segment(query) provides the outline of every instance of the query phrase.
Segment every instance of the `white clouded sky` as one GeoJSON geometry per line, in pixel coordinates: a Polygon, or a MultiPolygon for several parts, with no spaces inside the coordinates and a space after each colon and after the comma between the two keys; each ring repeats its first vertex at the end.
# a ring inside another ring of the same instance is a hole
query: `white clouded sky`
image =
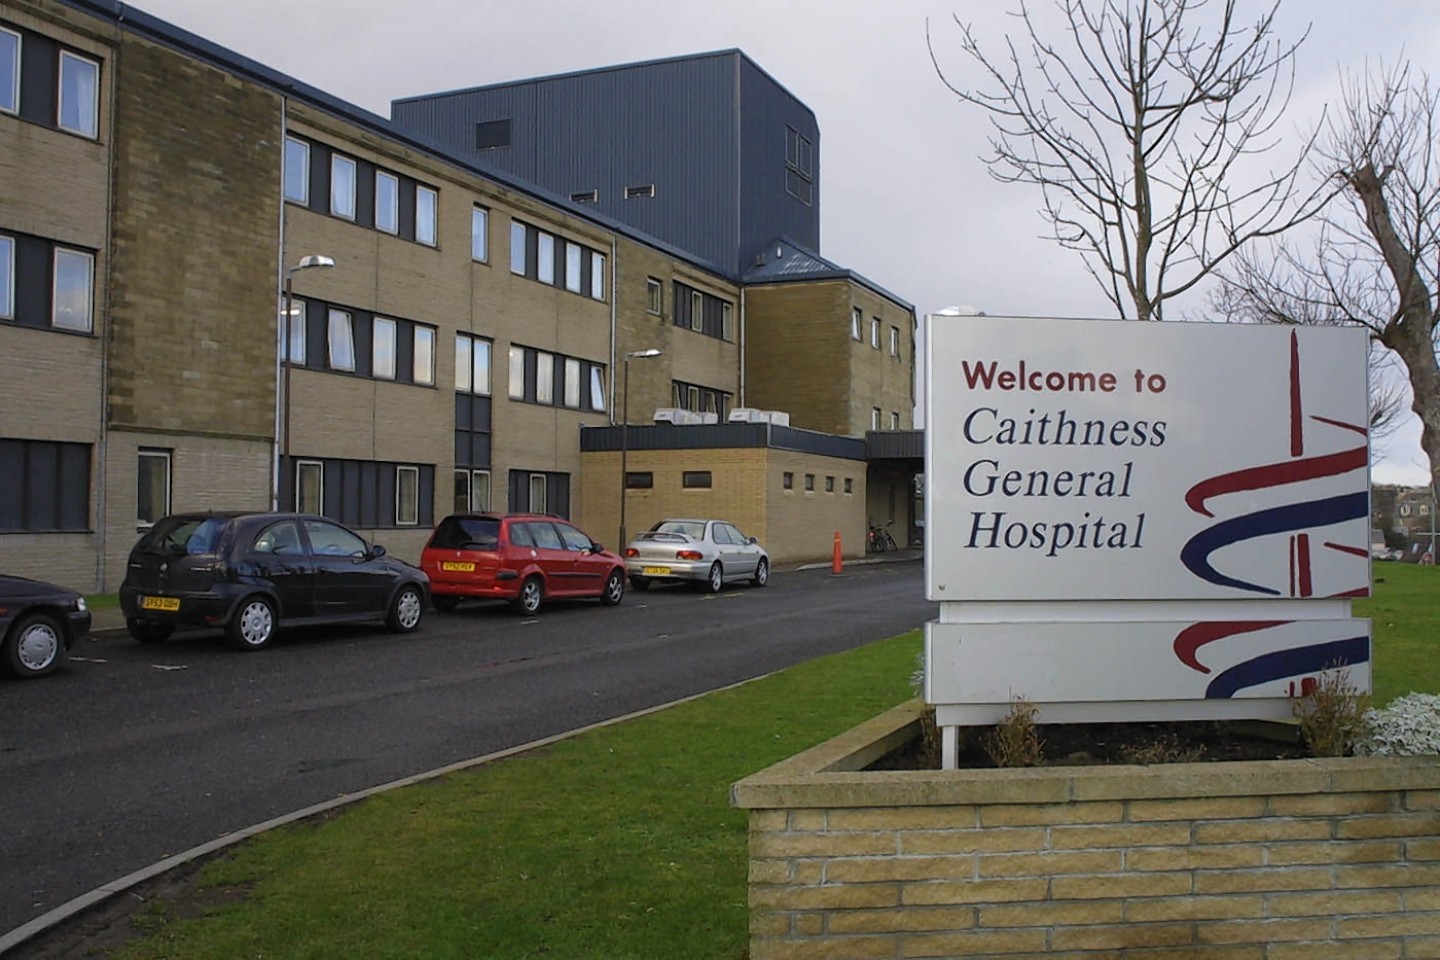
{"type": "MultiPolygon", "coordinates": [[[[921,315],[951,304],[971,304],[993,315],[1107,316],[1112,309],[1074,254],[1043,238],[1037,189],[991,181],[979,159],[987,150],[988,120],[957,103],[935,75],[926,46],[927,20],[943,62],[958,85],[980,79],[960,61],[954,15],[974,24],[992,48],[1017,24],[1007,13],[1018,0],[727,0],[723,3],[688,0],[533,0],[527,4],[486,0],[143,0],[135,6],[364,108],[388,117],[391,99],[507,80],[738,46],[816,112],[821,132],[822,253],[913,302],[921,315]]],[[[1423,65],[1440,55],[1440,20],[1431,4],[1391,0],[1288,0],[1279,17],[1283,36],[1299,37],[1309,23],[1312,34],[1299,53],[1297,87],[1283,132],[1298,135],[1335,96],[1340,70],[1408,57],[1423,65]]],[[[1425,483],[1416,423],[1388,440],[1376,481],[1425,483]]],[[[1268,3],[1240,0],[1246,18],[1257,16],[1268,3]]],[[[1048,0],[1029,0],[1048,22],[1055,20],[1048,0]]],[[[1204,298],[1186,302],[1188,311],[1203,312],[1204,298]]]]}

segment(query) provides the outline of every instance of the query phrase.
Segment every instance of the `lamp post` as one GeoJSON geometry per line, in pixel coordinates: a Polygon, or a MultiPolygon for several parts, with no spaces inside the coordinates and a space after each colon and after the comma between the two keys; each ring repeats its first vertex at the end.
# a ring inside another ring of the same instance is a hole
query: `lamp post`
{"type": "Polygon", "coordinates": [[[623,552],[628,543],[626,521],[626,507],[628,491],[628,396],[629,392],[628,383],[629,364],[631,360],[654,358],[662,355],[662,350],[655,348],[645,350],[628,352],[623,357],[622,415],[619,521],[619,550],[623,552]]]}
{"type": "Polygon", "coordinates": [[[272,509],[279,509],[278,497],[280,485],[279,471],[281,462],[288,464],[290,453],[291,425],[291,398],[290,393],[293,344],[293,277],[296,272],[308,269],[323,269],[335,266],[335,260],[329,256],[313,254],[302,257],[296,265],[286,269],[284,284],[284,325],[281,357],[284,365],[282,406],[283,410],[283,443],[281,456],[277,462],[272,493],[272,509]]]}

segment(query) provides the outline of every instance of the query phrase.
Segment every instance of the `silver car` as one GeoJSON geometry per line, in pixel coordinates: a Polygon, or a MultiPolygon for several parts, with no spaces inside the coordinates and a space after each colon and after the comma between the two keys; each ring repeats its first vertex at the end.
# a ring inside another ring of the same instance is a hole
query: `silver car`
{"type": "Polygon", "coordinates": [[[711,593],[720,591],[726,582],[748,580],[754,587],[764,587],[768,581],[770,569],[769,556],[754,537],[747,537],[732,524],[719,520],[691,519],[666,519],[655,524],[651,529],[632,540],[623,553],[631,585],[637,591],[647,590],[653,580],[704,583],[711,593]]]}

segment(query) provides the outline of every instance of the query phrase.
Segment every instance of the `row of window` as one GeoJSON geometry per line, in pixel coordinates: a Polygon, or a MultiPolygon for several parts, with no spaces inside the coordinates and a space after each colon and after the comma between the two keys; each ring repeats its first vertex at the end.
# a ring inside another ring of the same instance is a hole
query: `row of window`
{"type": "Polygon", "coordinates": [[[438,191],[411,178],[337,151],[324,144],[293,136],[286,136],[284,162],[284,194],[286,200],[409,240],[430,246],[437,246],[438,191]]]}
{"type": "MultiPolygon", "coordinates": [[[[851,334],[853,340],[857,342],[863,342],[864,317],[862,308],[854,307],[852,311],[851,334]]],[[[891,325],[889,329],[889,355],[897,360],[901,358],[901,335],[899,326],[891,325]]],[[[882,325],[880,318],[874,316],[870,322],[870,346],[875,349],[882,349],[881,335],[882,325]]]]}
{"type": "MultiPolygon", "coordinates": [[[[711,489],[713,485],[713,476],[711,471],[683,471],[681,475],[681,489],[711,489]]],[[[629,489],[654,489],[654,475],[652,471],[636,471],[625,473],[625,486],[629,489]]]]}
{"type": "MultiPolygon", "coordinates": [[[[656,187],[654,183],[629,185],[623,188],[622,195],[625,200],[629,200],[645,198],[654,198],[656,194],[656,187]]],[[[593,188],[589,190],[573,192],[568,195],[572,203],[598,203],[600,198],[600,192],[598,188],[593,188]]]]}
{"type": "MultiPolygon", "coordinates": [[[[735,336],[732,303],[679,282],[674,281],[674,304],[672,324],[712,337],[734,342],[735,336]]],[[[653,278],[647,278],[647,297],[653,313],[661,312],[658,287],[659,282],[653,278]]]]}
{"type": "Polygon", "coordinates": [[[26,120],[91,139],[98,138],[100,66],[97,61],[42,35],[13,26],[0,24],[0,113],[14,114],[26,120]]]}
{"type": "Polygon", "coordinates": [[[511,273],[601,301],[605,300],[605,272],[606,258],[604,254],[571,240],[560,238],[548,232],[517,220],[511,220],[511,273]]]}
{"type": "Polygon", "coordinates": [[[66,246],[40,238],[22,234],[0,234],[0,320],[24,326],[90,333],[93,327],[93,289],[95,257],[93,252],[66,246]]]}
{"type": "Polygon", "coordinates": [[[292,303],[285,358],[296,366],[350,373],[373,378],[429,386],[435,384],[435,328],[412,321],[378,316],[368,312],[332,306],[320,301],[297,299],[292,303]]]}
{"type": "Polygon", "coordinates": [[[521,346],[512,346],[509,350],[509,371],[508,396],[514,400],[604,413],[607,409],[606,396],[605,366],[591,361],[521,346]]]}
{"type": "Polygon", "coordinates": [[[300,512],[322,515],[350,526],[365,528],[434,526],[434,465],[375,461],[294,458],[284,474],[286,481],[281,498],[300,512]]]}
{"type": "Polygon", "coordinates": [[[725,391],[680,381],[672,381],[673,406],[696,413],[715,413],[721,422],[725,421],[733,406],[733,395],[725,391]]]}
{"type": "MultiPolygon", "coordinates": [[[[882,422],[883,413],[880,407],[872,407],[872,416],[871,429],[877,431],[883,429],[882,422]]],[[[900,415],[898,411],[892,411],[890,414],[890,422],[889,429],[894,430],[900,430],[900,415]]]]}
{"type": "MultiPolygon", "coordinates": [[[[808,492],[814,492],[816,488],[816,474],[807,473],[803,475],[804,481],[804,490],[808,492]]],[[[787,471],[782,474],[782,486],[784,490],[794,490],[794,473],[787,471]]],[[[824,489],[826,493],[835,493],[836,477],[827,474],[824,479],[824,489]]],[[[850,496],[853,492],[853,479],[846,476],[843,480],[843,493],[850,496]]]]}

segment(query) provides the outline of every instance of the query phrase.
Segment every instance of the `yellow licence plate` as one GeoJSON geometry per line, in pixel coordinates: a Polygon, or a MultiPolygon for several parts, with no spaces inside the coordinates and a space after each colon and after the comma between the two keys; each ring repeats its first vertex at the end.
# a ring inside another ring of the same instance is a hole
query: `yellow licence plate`
{"type": "Polygon", "coordinates": [[[448,572],[473,572],[475,569],[475,563],[471,562],[458,562],[449,561],[440,563],[440,570],[448,572]]]}
{"type": "Polygon", "coordinates": [[[644,566],[642,574],[652,576],[668,576],[671,572],[670,567],[656,566],[644,566]]]}
{"type": "Polygon", "coordinates": [[[140,602],[140,608],[145,610],[178,611],[180,607],[180,598],[148,596],[143,596],[140,602]]]}

